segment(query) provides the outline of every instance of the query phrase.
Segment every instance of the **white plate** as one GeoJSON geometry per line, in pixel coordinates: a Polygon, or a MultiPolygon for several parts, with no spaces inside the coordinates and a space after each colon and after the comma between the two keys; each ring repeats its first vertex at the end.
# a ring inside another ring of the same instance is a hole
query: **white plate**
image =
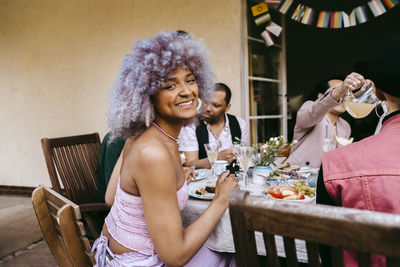
{"type": "Polygon", "coordinates": [[[214,193],[210,193],[206,192],[205,195],[202,195],[196,194],[196,190],[200,189],[201,188],[205,188],[205,186],[197,186],[189,185],[189,196],[200,199],[208,200],[212,200],[214,197],[214,193]]]}
{"type": "Polygon", "coordinates": [[[308,174],[306,173],[314,174],[318,172],[319,170],[315,168],[305,167],[307,166],[303,167],[296,171],[297,173],[302,174],[308,174]]]}
{"type": "Polygon", "coordinates": [[[207,172],[198,172],[197,174],[196,172],[196,177],[190,181],[197,181],[202,180],[206,178],[207,178],[207,172]]]}

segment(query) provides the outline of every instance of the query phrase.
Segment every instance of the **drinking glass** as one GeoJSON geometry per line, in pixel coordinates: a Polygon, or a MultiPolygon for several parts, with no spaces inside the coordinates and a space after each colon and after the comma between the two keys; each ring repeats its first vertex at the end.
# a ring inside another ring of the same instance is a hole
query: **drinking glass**
{"type": "Polygon", "coordinates": [[[360,89],[352,92],[350,89],[345,97],[344,102],[346,110],[352,117],[357,118],[364,118],[373,110],[376,105],[380,103],[379,99],[375,96],[373,84],[371,81],[367,81],[360,89]]]}
{"type": "Polygon", "coordinates": [[[215,178],[215,167],[214,165],[216,160],[218,156],[218,152],[220,147],[220,143],[219,142],[216,144],[204,144],[204,145],[207,155],[209,161],[211,166],[212,177],[215,178]]]}
{"type": "Polygon", "coordinates": [[[238,158],[240,166],[243,170],[244,172],[244,176],[245,186],[249,185],[248,184],[248,177],[247,172],[251,164],[254,153],[254,148],[252,147],[246,147],[244,146],[239,148],[239,154],[238,158]]]}

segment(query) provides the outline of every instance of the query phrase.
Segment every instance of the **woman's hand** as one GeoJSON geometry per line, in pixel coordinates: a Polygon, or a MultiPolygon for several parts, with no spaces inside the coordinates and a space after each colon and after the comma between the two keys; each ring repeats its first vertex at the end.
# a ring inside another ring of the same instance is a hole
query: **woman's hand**
{"type": "Polygon", "coordinates": [[[229,202],[229,193],[230,193],[232,189],[239,189],[238,182],[234,175],[235,174],[229,174],[228,170],[227,172],[222,173],[217,181],[215,191],[215,197],[213,198],[222,201],[223,202],[227,209],[229,202]]]}
{"type": "Polygon", "coordinates": [[[187,182],[188,183],[193,179],[195,179],[196,175],[194,170],[192,169],[194,168],[188,167],[183,167],[184,175],[185,179],[187,182]]]}

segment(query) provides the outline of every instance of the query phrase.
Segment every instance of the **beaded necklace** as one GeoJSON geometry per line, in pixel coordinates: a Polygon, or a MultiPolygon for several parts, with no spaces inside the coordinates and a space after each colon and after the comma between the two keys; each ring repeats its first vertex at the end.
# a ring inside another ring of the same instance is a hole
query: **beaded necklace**
{"type": "Polygon", "coordinates": [[[153,125],[165,135],[177,143],[178,141],[179,140],[175,138],[170,135],[163,130],[159,125],[154,122],[151,122],[152,124],[153,125]]]}

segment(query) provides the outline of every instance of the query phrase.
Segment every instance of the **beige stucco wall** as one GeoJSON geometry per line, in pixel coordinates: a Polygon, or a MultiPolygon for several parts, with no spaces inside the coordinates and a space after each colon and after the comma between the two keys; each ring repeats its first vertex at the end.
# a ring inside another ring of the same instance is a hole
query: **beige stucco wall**
{"type": "Polygon", "coordinates": [[[40,144],[40,138],[71,135],[98,131],[102,138],[107,131],[104,115],[108,99],[108,91],[119,68],[122,57],[127,53],[136,39],[152,35],[161,30],[182,29],[202,38],[213,55],[210,61],[219,81],[225,82],[230,85],[233,91],[233,113],[240,114],[240,44],[240,0],[104,0],[0,0],[0,126],[2,130],[0,141],[0,185],[35,186],[39,184],[50,185],[49,179],[40,144]]]}

